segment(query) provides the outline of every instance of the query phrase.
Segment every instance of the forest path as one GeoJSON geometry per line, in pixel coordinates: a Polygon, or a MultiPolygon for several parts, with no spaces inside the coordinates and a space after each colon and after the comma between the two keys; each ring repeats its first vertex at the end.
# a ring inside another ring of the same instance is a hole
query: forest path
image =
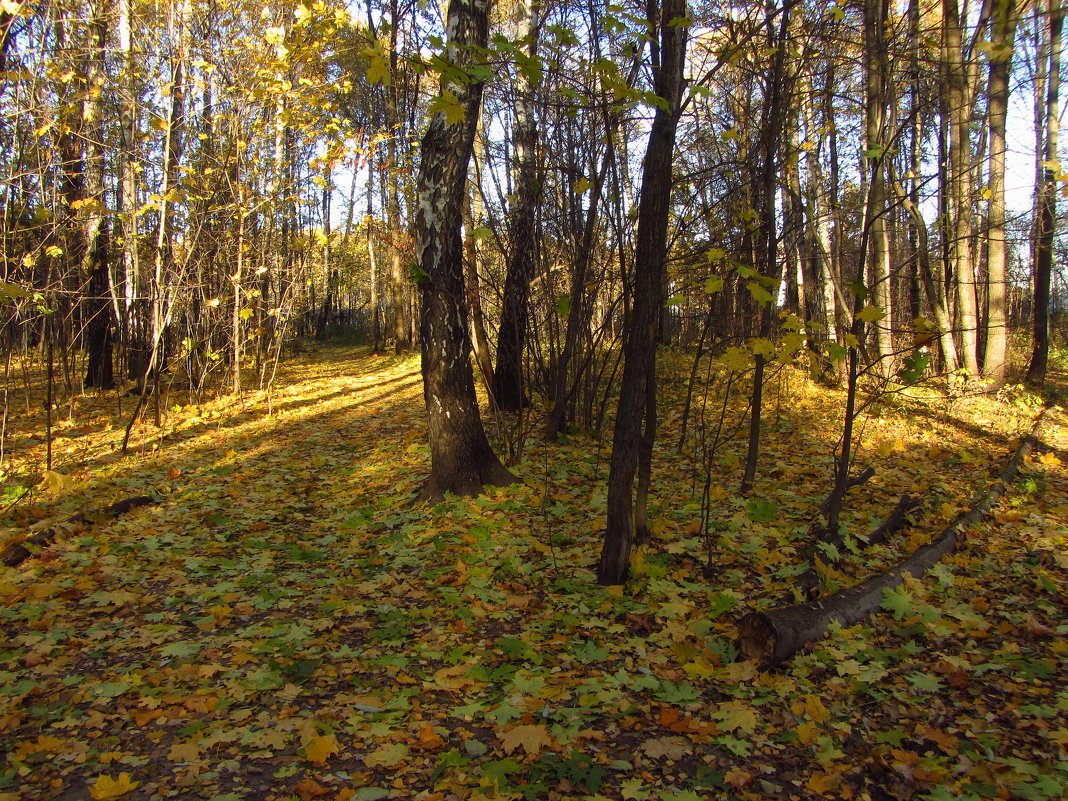
{"type": "MultiPolygon", "coordinates": [[[[57,448],[71,478],[52,508],[152,490],[164,503],[81,532],[0,577],[0,737],[7,760],[0,772],[0,799],[377,799],[528,798],[699,799],[1060,797],[1068,785],[1068,641],[1068,420],[1060,409],[1019,485],[951,559],[888,598],[886,615],[832,635],[773,674],[734,661],[733,620],[746,606],[765,607],[790,599],[803,532],[825,489],[839,399],[793,381],[771,393],[759,492],[745,499],[734,492],[743,441],[731,440],[718,452],[712,492],[719,529],[707,543],[699,530],[693,454],[658,453],[652,547],[639,552],[627,588],[600,588],[592,580],[604,510],[605,445],[580,434],[550,447],[531,441],[518,470],[524,483],[425,509],[409,505],[427,471],[418,361],[331,348],[283,369],[270,404],[259,394],[174,410],[162,432],[142,426],[137,454],[122,460],[113,451],[118,428],[72,418],[86,432],[57,448]]],[[[958,511],[1008,455],[1035,412],[983,399],[929,398],[888,400],[864,422],[865,454],[878,464],[878,476],[852,495],[848,523],[862,532],[903,492],[935,487],[938,500],[921,522],[892,543],[822,573],[828,589],[895,560],[958,511]]],[[[671,442],[674,400],[668,396],[664,440],[671,442]]]]}

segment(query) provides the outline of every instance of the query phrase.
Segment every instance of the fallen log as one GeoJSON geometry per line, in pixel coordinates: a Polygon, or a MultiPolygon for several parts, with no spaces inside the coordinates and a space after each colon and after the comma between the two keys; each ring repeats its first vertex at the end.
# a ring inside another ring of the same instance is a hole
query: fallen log
{"type": "Polygon", "coordinates": [[[21,543],[10,545],[0,553],[0,563],[6,566],[13,567],[20,564],[33,554],[27,545],[42,547],[49,545],[62,535],[68,532],[70,527],[82,524],[91,524],[113,519],[138,507],[158,504],[158,501],[148,496],[134,496],[102,508],[81,512],[61,522],[30,536],[21,543]]]}
{"type": "Polygon", "coordinates": [[[823,636],[833,620],[845,627],[860,622],[880,607],[885,589],[897,587],[907,574],[918,578],[944,556],[956,550],[962,530],[967,526],[980,521],[1006,490],[1017,474],[1024,459],[1036,445],[1049,412],[1048,406],[1038,418],[1032,431],[991,485],[976,500],[971,509],[961,514],[946,527],[936,539],[890,569],[859,584],[817,600],[765,612],[747,613],[738,623],[738,647],[743,658],[757,660],[762,669],[773,667],[785,661],[807,644],[823,636]]]}

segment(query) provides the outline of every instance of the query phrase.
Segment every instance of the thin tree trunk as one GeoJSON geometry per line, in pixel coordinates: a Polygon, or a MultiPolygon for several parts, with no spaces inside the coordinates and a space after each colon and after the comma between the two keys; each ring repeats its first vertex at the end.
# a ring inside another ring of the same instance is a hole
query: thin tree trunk
{"type": "MultiPolygon", "coordinates": [[[[536,238],[535,231],[536,213],[540,200],[541,177],[537,162],[538,135],[534,110],[534,87],[527,72],[521,68],[518,75],[514,130],[514,200],[509,210],[509,259],[506,275],[493,379],[493,394],[499,408],[504,411],[517,411],[527,404],[522,371],[522,361],[528,322],[528,299],[535,266],[536,238]]],[[[538,58],[538,8],[525,0],[520,0],[515,12],[518,18],[527,20],[527,57],[533,61],[538,58]]]]}
{"type": "Polygon", "coordinates": [[[967,99],[967,66],[963,49],[962,24],[958,0],[943,0],[943,55],[945,115],[943,122],[947,132],[947,149],[946,180],[948,220],[947,227],[950,263],[956,285],[957,315],[959,322],[959,348],[962,365],[972,379],[978,376],[976,277],[971,244],[973,221],[969,172],[971,166],[970,141],[970,105],[967,99]]]}
{"type": "Polygon", "coordinates": [[[986,340],[983,363],[983,374],[997,386],[1003,385],[1006,377],[1006,323],[1005,171],[1007,112],[1010,89],[1009,80],[1018,14],[1015,0],[995,0],[994,7],[988,87],[988,125],[990,142],[989,165],[989,198],[987,228],[987,305],[986,340]]]}
{"type": "Polygon", "coordinates": [[[634,478],[651,452],[651,442],[655,437],[655,364],[657,333],[664,280],[674,147],[681,104],[688,27],[685,0],[665,0],[659,10],[651,2],[650,13],[659,12],[659,20],[648,20],[659,27],[659,48],[652,38],[654,89],[667,108],[658,105],[649,136],[639,200],[634,275],[634,302],[624,341],[624,363],[618,411],[615,425],[608,487],[606,532],[598,569],[598,582],[603,585],[622,584],[628,576],[631,548],[636,534],[633,489],[634,478]]]}
{"type": "Polygon", "coordinates": [[[1050,0],[1049,13],[1050,40],[1048,81],[1045,108],[1045,137],[1043,179],[1039,189],[1039,207],[1037,241],[1034,260],[1033,336],[1033,350],[1027,374],[1028,384],[1042,385],[1046,377],[1049,349],[1049,311],[1053,249],[1056,230],[1057,180],[1053,166],[1058,159],[1059,105],[1059,92],[1064,12],[1060,0],[1050,0]]]}
{"type": "Polygon", "coordinates": [[[871,215],[868,224],[871,239],[870,256],[868,267],[874,304],[883,311],[883,319],[878,322],[876,338],[880,362],[880,373],[890,375],[893,369],[894,348],[892,338],[891,252],[887,221],[888,208],[886,201],[885,161],[890,147],[886,122],[890,68],[887,56],[886,27],[889,11],[889,0],[864,0],[864,36],[866,93],[865,116],[865,155],[871,162],[868,209],[871,215]]]}

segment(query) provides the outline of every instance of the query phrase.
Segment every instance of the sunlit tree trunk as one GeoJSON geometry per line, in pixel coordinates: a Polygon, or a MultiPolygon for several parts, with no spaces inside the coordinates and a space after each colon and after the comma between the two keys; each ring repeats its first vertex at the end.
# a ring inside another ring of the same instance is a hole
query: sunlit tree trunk
{"type": "MultiPolygon", "coordinates": [[[[446,491],[466,496],[479,493],[485,485],[504,485],[516,480],[494,454],[484,431],[474,387],[464,285],[461,227],[468,169],[484,86],[478,80],[466,84],[443,75],[440,89],[451,92],[464,112],[463,120],[448,125],[442,112],[435,113],[421,142],[415,227],[419,285],[422,302],[420,325],[423,379],[431,455],[431,473],[420,497],[431,502],[440,500],[446,491]]],[[[488,0],[450,0],[446,23],[449,39],[445,57],[461,71],[477,63],[474,48],[485,47],[488,36],[488,0]]]]}
{"type": "Polygon", "coordinates": [[[891,144],[886,124],[890,67],[887,54],[886,27],[889,11],[889,0],[865,0],[863,8],[866,97],[865,110],[865,154],[870,163],[867,210],[870,241],[868,271],[873,303],[883,311],[883,318],[877,325],[876,337],[882,374],[889,375],[893,367],[891,268],[891,254],[887,223],[886,162],[891,144]]]}
{"type": "Polygon", "coordinates": [[[970,121],[971,113],[967,89],[967,67],[963,50],[962,23],[958,0],[943,0],[943,55],[945,120],[947,135],[946,183],[948,220],[945,229],[948,237],[949,259],[956,287],[957,315],[959,322],[959,350],[962,366],[973,379],[978,376],[977,328],[978,324],[975,285],[975,270],[971,243],[973,226],[970,171],[971,165],[970,121]]]}
{"type": "Polygon", "coordinates": [[[983,375],[998,385],[1004,384],[1006,361],[1006,322],[1005,169],[1007,114],[1010,86],[1009,82],[1017,19],[1016,0],[994,0],[992,31],[992,45],[989,60],[988,101],[988,124],[990,144],[988,189],[990,193],[986,236],[988,275],[986,340],[983,363],[983,375]]]}

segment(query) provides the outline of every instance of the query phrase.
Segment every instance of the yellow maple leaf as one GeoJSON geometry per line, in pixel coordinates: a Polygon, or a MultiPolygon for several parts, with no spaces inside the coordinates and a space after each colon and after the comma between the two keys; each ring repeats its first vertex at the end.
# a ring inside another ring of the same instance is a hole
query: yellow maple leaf
{"type": "Polygon", "coordinates": [[[751,733],[757,728],[757,719],[755,711],[748,703],[738,701],[721,704],[719,709],[711,715],[722,722],[722,728],[727,731],[739,729],[746,733],[751,733]]]}
{"type": "Polygon", "coordinates": [[[194,762],[198,760],[200,756],[199,744],[194,740],[176,744],[169,749],[168,757],[171,761],[178,762],[194,762]]]}
{"type": "Polygon", "coordinates": [[[123,771],[116,780],[105,774],[99,775],[90,788],[90,795],[96,801],[118,798],[130,792],[140,785],[132,780],[131,774],[123,771]]]}
{"type": "Polygon", "coordinates": [[[808,695],[804,701],[804,707],[806,715],[810,720],[818,722],[827,722],[831,714],[818,695],[808,695]]]}
{"type": "Polygon", "coordinates": [[[806,788],[815,793],[822,795],[829,793],[836,785],[835,777],[823,772],[819,772],[813,774],[806,783],[806,788]]]}
{"type": "Polygon", "coordinates": [[[1051,452],[1047,452],[1042,454],[1038,457],[1038,461],[1045,466],[1055,467],[1060,465],[1061,461],[1055,453],[1051,452]]]}
{"type": "Polygon", "coordinates": [[[339,752],[341,749],[334,734],[328,735],[319,735],[312,737],[305,743],[304,750],[306,759],[316,765],[322,766],[333,755],[339,752]]]}
{"type": "Polygon", "coordinates": [[[801,744],[807,746],[811,745],[817,742],[822,732],[818,724],[812,721],[808,721],[796,727],[795,731],[801,744]]]}
{"type": "Polygon", "coordinates": [[[510,754],[521,746],[528,755],[534,755],[540,752],[544,747],[552,745],[553,741],[544,725],[519,725],[514,727],[501,736],[502,746],[506,753],[510,754]]]}

